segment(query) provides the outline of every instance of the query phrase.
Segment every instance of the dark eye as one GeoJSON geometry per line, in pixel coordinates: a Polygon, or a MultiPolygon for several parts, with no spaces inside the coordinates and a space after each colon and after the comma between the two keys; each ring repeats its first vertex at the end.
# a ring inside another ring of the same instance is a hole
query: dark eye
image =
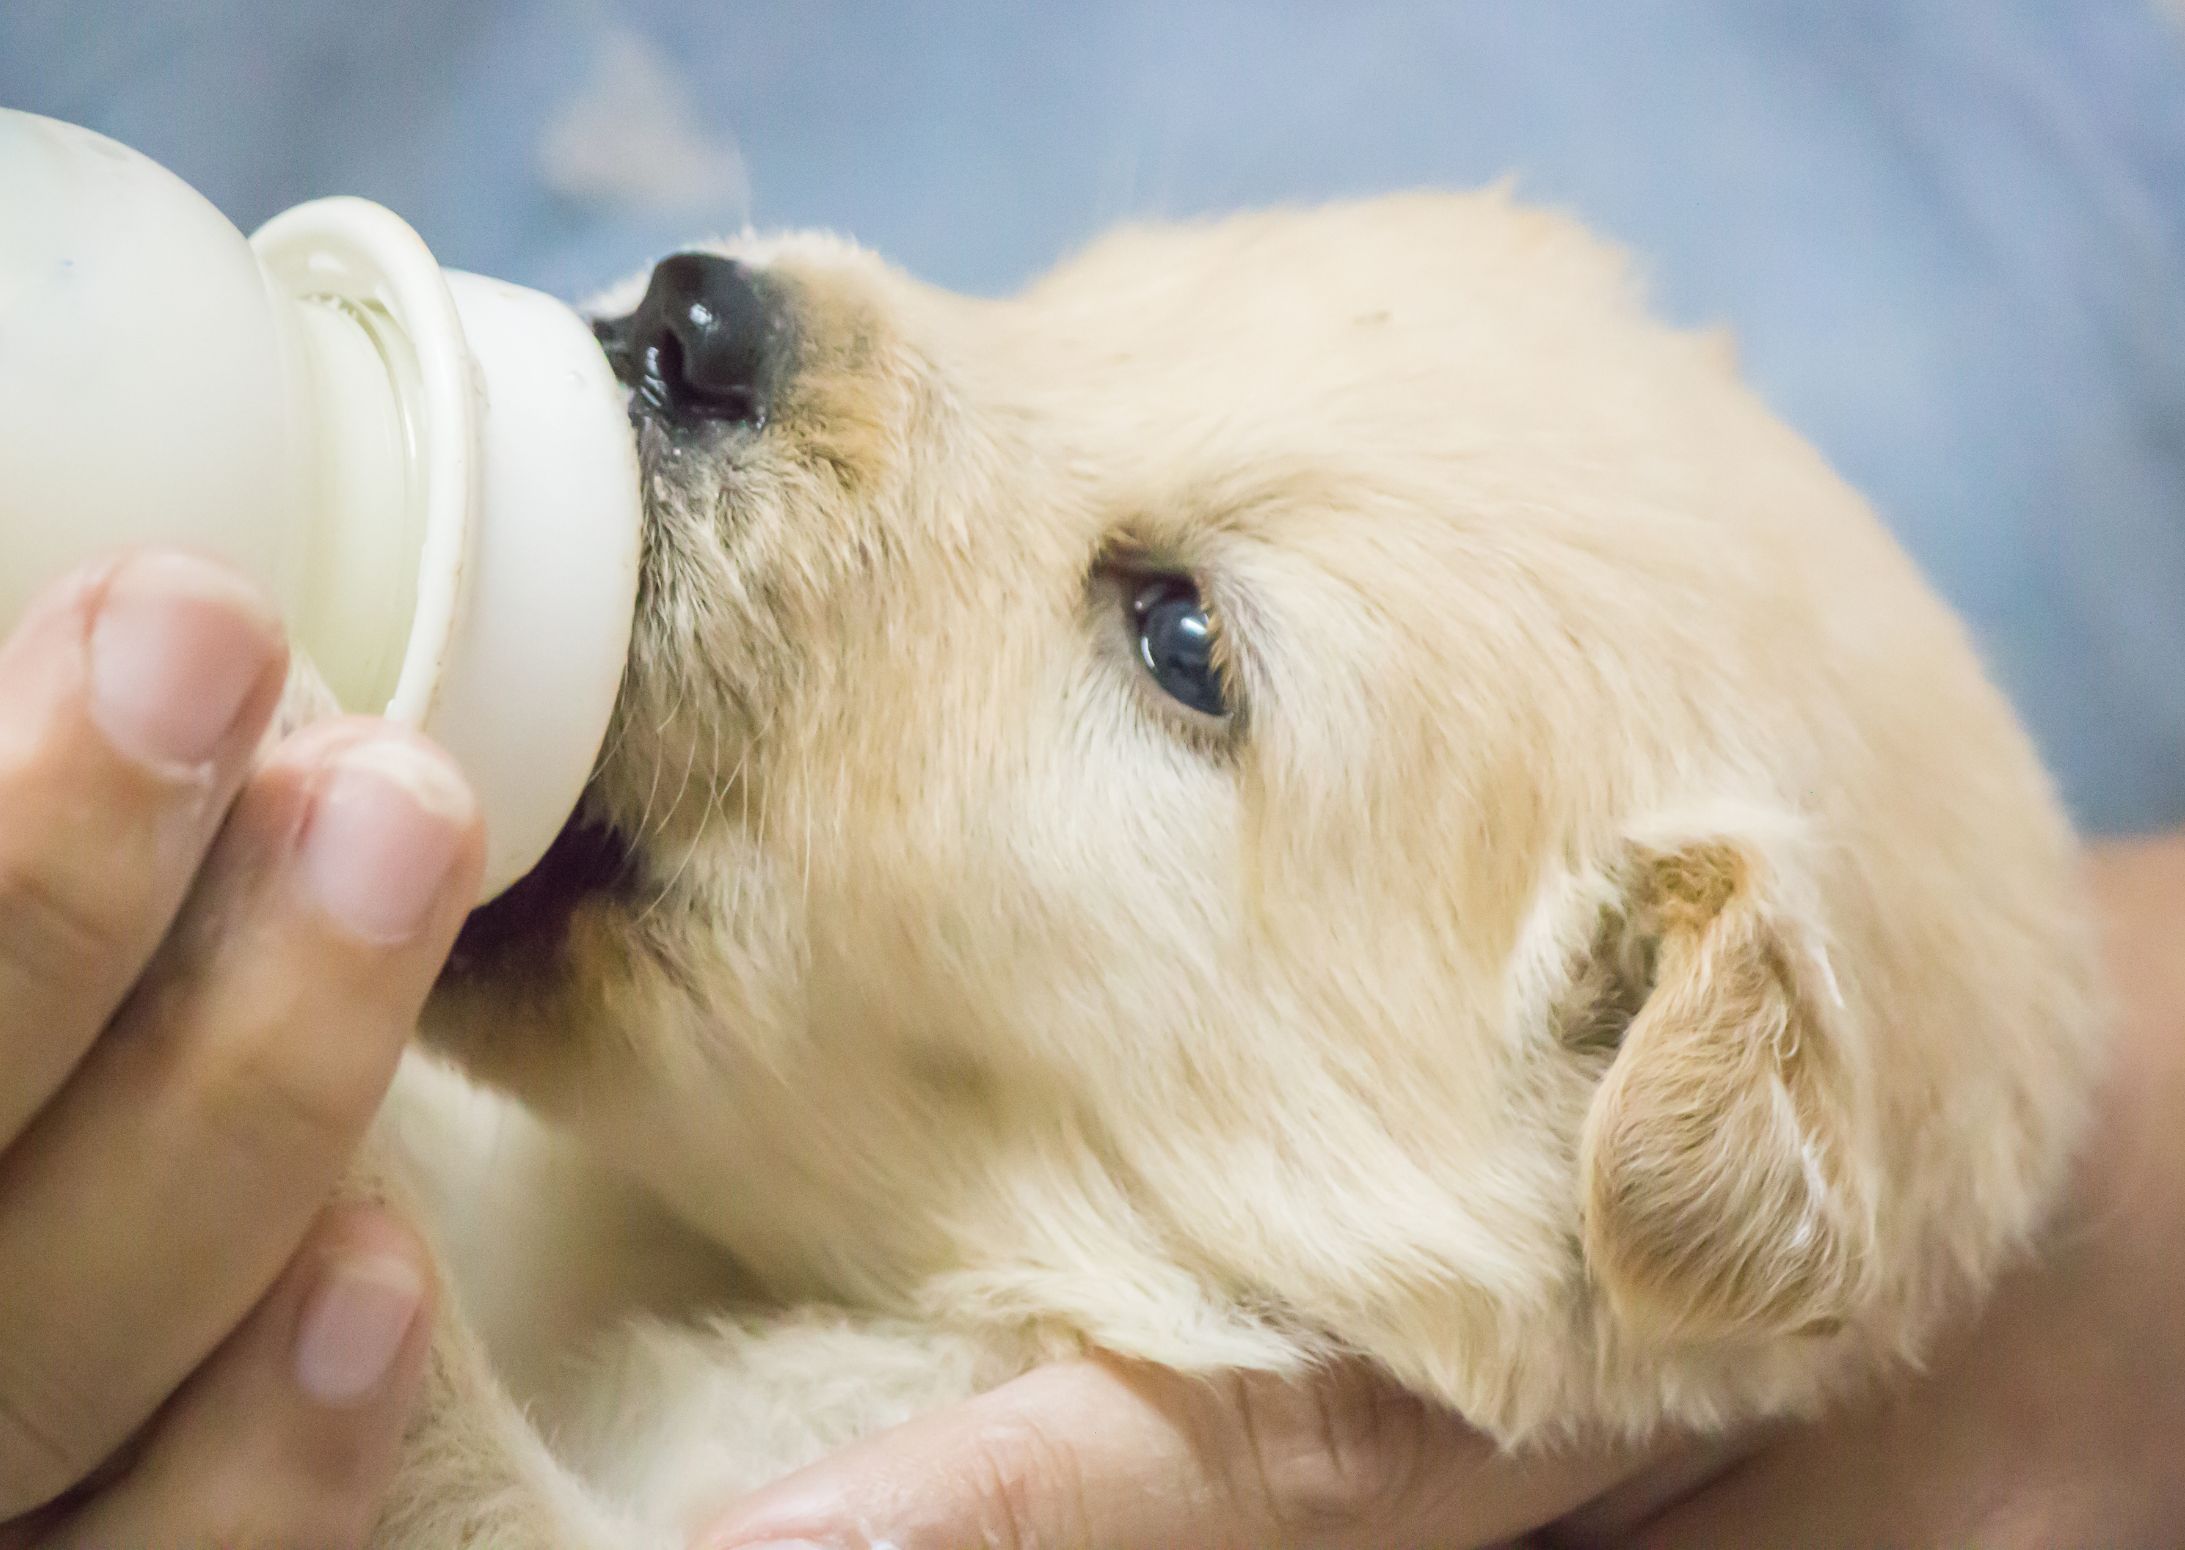
{"type": "Polygon", "coordinates": [[[1145,580],[1131,598],[1130,609],[1139,657],[1155,683],[1168,695],[1194,711],[1219,719],[1230,714],[1221,671],[1215,656],[1215,630],[1195,584],[1186,577],[1169,576],[1145,580]]]}

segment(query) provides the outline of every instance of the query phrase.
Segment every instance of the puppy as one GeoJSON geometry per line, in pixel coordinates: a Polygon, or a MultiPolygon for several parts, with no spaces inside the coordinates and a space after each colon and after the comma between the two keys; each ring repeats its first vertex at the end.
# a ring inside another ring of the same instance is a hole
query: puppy
{"type": "Polygon", "coordinates": [[[2101,1029],[2071,835],[2035,756],[1956,625],[1850,489],[1738,383],[1718,347],[1648,321],[1619,260],[1570,224],[1493,194],[1401,198],[1116,234],[1009,301],[944,295],[829,237],[752,238],[671,258],[601,308],[600,334],[631,389],[650,509],[639,624],[615,725],[583,809],[535,876],[475,918],[430,1011],[430,1042],[482,1088],[420,1063],[382,1127],[382,1172],[432,1211],[462,1311],[437,1348],[431,1401],[381,1536],[397,1545],[670,1543],[689,1513],[872,1428],[1077,1348],[1190,1370],[1290,1370],[1357,1353],[1511,1445],[1799,1413],[1906,1360],[1979,1295],[2057,1195],[2095,1074],[2101,1029]]]}

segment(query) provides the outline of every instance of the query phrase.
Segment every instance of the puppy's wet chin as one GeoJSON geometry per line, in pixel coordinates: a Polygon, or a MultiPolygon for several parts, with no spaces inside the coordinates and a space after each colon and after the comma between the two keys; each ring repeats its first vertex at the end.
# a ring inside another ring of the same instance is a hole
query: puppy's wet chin
{"type": "Polygon", "coordinates": [[[538,864],[509,889],[472,912],[461,931],[444,972],[450,977],[473,978],[512,968],[537,969],[556,958],[565,944],[571,922],[579,905],[615,895],[628,885],[634,868],[633,850],[617,829],[580,811],[570,819],[538,864]]]}

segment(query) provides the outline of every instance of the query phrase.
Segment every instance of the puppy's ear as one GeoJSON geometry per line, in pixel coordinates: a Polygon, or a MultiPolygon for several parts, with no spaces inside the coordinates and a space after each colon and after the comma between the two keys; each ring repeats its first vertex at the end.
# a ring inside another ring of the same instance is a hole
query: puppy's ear
{"type": "Polygon", "coordinates": [[[1846,1089],[1841,1005],[1817,935],[1790,910],[1761,846],[1744,839],[1710,836],[1634,850],[1605,942],[1626,965],[1620,1043],[1584,1119],[1579,1156],[1584,1251],[1589,1272],[1616,1316],[1636,1334],[1668,1341],[1738,1340],[1831,1329],[1851,1315],[1860,1299],[1872,1230],[1865,1175],[1855,1159],[1857,1127],[1846,1089]]]}

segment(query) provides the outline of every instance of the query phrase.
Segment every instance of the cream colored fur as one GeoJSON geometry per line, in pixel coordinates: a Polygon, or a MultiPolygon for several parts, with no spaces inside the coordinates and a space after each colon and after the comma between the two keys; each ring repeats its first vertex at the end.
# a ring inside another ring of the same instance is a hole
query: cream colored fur
{"type": "Polygon", "coordinates": [[[1851,490],[1735,380],[1726,349],[1648,320],[1619,259],[1566,222],[1491,194],[1413,197],[1116,234],[1013,300],[975,301],[922,288],[846,243],[808,235],[731,243],[794,296],[801,359],[768,427],[702,444],[645,437],[653,529],[637,648],[589,812],[640,841],[631,879],[580,908],[565,941],[457,965],[432,1016],[435,1044],[523,1108],[420,1067],[382,1129],[388,1165],[433,1198],[463,1308],[385,1542],[631,1543],[843,1440],[1064,1350],[1092,1347],[1183,1369],[1291,1369],[1358,1352],[1511,1443],[1798,1412],[1915,1354],[2034,1231],[2068,1164],[2099,1042],[2072,841],[2041,769],[1956,625],[1851,490]],[[1169,705],[1131,657],[1113,563],[1190,571],[1216,611],[1240,712],[1224,730],[1169,705]]]}

